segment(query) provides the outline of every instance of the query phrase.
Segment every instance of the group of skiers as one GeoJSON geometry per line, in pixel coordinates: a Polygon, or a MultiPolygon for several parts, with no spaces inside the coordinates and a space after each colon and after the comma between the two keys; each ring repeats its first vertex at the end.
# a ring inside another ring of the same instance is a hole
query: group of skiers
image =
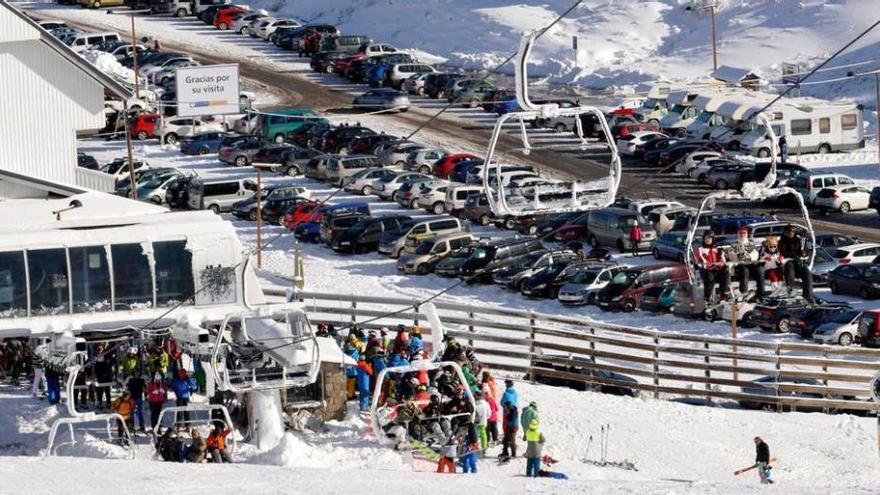
{"type": "Polygon", "coordinates": [[[751,294],[750,281],[755,280],[755,295],[759,300],[767,294],[766,285],[768,281],[772,289],[779,289],[784,281],[788,293],[792,292],[799,279],[804,299],[813,301],[813,291],[812,278],[806,259],[808,252],[805,239],[796,232],[794,226],[789,225],[784,228],[782,238],[772,235],[765,238],[759,247],[751,241],[749,229],[744,226],[737,230],[737,240],[732,246],[724,247],[716,245],[714,234],[710,229],[703,234],[701,245],[694,251],[695,261],[703,284],[704,298],[707,304],[720,300],[726,300],[730,294],[731,267],[738,281],[739,297],[746,298],[751,294]],[[716,284],[718,286],[717,297],[715,291],[716,284]]]}
{"type": "Polygon", "coordinates": [[[200,463],[204,462],[223,463],[232,463],[232,457],[226,446],[226,439],[233,431],[232,427],[227,427],[221,422],[215,422],[211,427],[209,434],[206,438],[199,428],[193,427],[186,429],[176,426],[168,429],[156,440],[156,448],[163,461],[170,462],[179,462],[200,463]],[[185,432],[190,435],[190,444],[186,443],[183,436],[185,432]]]}

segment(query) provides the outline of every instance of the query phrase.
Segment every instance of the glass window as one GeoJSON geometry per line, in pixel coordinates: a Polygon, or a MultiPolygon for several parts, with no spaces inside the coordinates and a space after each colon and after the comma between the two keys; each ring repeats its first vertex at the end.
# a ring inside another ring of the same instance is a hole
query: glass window
{"type": "Polygon", "coordinates": [[[28,269],[30,277],[31,315],[45,315],[65,313],[69,311],[69,292],[66,254],[64,248],[28,251],[28,269]]]}
{"type": "Polygon", "coordinates": [[[841,126],[843,130],[850,130],[854,129],[858,127],[858,114],[847,114],[841,116],[841,126]]]}
{"type": "Polygon", "coordinates": [[[106,257],[106,252],[103,246],[69,248],[73,296],[73,312],[78,313],[84,312],[105,311],[111,310],[111,286],[109,268],[106,257]]]}
{"type": "Polygon", "coordinates": [[[822,134],[827,134],[831,132],[831,126],[829,117],[819,118],[819,132],[822,134]]]}
{"type": "Polygon", "coordinates": [[[810,119],[795,119],[791,121],[791,135],[808,135],[812,133],[812,123],[810,119]]]}
{"type": "Polygon", "coordinates": [[[115,289],[114,309],[135,309],[143,305],[152,306],[153,298],[152,277],[147,257],[143,254],[143,247],[139,244],[121,244],[111,246],[113,274],[115,289]]]}
{"type": "Polygon", "coordinates": [[[6,252],[0,254],[0,317],[6,317],[27,316],[27,285],[23,252],[6,252]]]}
{"type": "Polygon", "coordinates": [[[184,301],[188,304],[192,304],[194,297],[194,285],[192,269],[192,253],[186,249],[186,241],[171,241],[167,242],[153,242],[153,248],[155,261],[156,293],[157,306],[172,306],[184,301]]]}

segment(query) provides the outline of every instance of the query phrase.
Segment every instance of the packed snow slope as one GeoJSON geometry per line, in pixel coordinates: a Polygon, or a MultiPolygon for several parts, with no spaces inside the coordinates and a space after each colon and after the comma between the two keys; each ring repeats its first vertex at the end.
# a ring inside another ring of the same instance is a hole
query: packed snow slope
{"type": "MultiPolygon", "coordinates": [[[[708,3],[704,0],[586,0],[537,42],[533,53],[534,71],[567,82],[578,82],[593,86],[617,85],[665,78],[706,77],[712,68],[711,23],[708,11],[686,7],[708,3]],[[578,61],[572,46],[572,36],[578,36],[578,61]]],[[[263,8],[278,16],[291,16],[307,21],[339,24],[345,33],[366,35],[408,49],[416,49],[447,58],[451,64],[491,68],[517,49],[521,32],[545,27],[573,4],[575,0],[544,0],[540,2],[520,2],[509,0],[435,0],[413,1],[377,0],[251,0],[251,8],[263,8]]],[[[719,63],[748,68],[779,80],[780,63],[797,61],[815,63],[819,57],[828,56],[876,20],[876,0],[718,0],[719,63]]],[[[862,61],[880,57],[880,31],[875,31],[851,49],[862,61]]]]}

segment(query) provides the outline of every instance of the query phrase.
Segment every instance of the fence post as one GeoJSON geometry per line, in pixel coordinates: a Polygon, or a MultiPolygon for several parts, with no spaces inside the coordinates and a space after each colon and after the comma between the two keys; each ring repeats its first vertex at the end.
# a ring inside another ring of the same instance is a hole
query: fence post
{"type": "Polygon", "coordinates": [[[775,347],[775,359],[776,379],[774,383],[775,387],[775,393],[777,400],[776,407],[776,411],[779,413],[783,412],[783,407],[779,400],[780,395],[779,392],[779,378],[781,370],[780,353],[780,348],[778,344],[775,347]]]}
{"type": "Polygon", "coordinates": [[[357,301],[353,298],[352,297],[351,303],[351,307],[350,324],[353,325],[356,323],[357,319],[356,320],[357,308],[357,301]]]}
{"type": "Polygon", "coordinates": [[[535,349],[536,325],[536,315],[534,311],[530,311],[530,332],[529,355],[529,372],[530,382],[534,384],[535,383],[534,370],[535,349]]]}
{"type": "Polygon", "coordinates": [[[660,334],[655,332],[654,337],[653,367],[653,381],[655,389],[654,390],[654,398],[659,400],[659,376],[658,378],[659,370],[659,356],[660,334]]]}
{"type": "Polygon", "coordinates": [[[413,325],[415,326],[419,326],[419,321],[418,317],[419,309],[419,301],[417,300],[413,302],[414,314],[414,320],[413,325]]]}
{"type": "MultiPolygon", "coordinates": [[[[710,358],[709,353],[710,349],[710,345],[708,341],[704,342],[704,346],[706,353],[704,360],[705,366],[706,364],[705,375],[706,381],[705,388],[707,392],[711,392],[711,372],[709,368],[710,364],[710,358]]],[[[712,406],[712,399],[711,395],[706,395],[706,404],[712,406]]]]}
{"type": "MultiPolygon", "coordinates": [[[[591,340],[589,343],[589,346],[591,351],[595,351],[596,350],[596,346],[595,341],[591,340]]],[[[589,330],[592,337],[596,337],[596,332],[594,327],[590,327],[589,330]]],[[[591,354],[590,358],[592,363],[596,363],[596,359],[595,354],[591,354]]]]}
{"type": "MultiPolygon", "coordinates": [[[[828,355],[827,349],[823,349],[823,354],[822,352],[823,359],[823,363],[822,367],[823,375],[827,375],[828,369],[827,365],[828,355]]],[[[823,376],[822,383],[826,388],[828,384],[827,376],[823,376]]],[[[823,413],[828,414],[830,410],[827,408],[823,408],[823,413]]],[[[827,394],[825,398],[829,398],[827,394]]]]}
{"type": "MultiPolygon", "coordinates": [[[[469,322],[468,327],[468,331],[471,335],[475,333],[475,328],[473,324],[473,322],[475,318],[473,311],[469,311],[468,314],[469,322]]],[[[474,344],[473,343],[473,339],[469,339],[468,342],[468,346],[472,348],[474,344]]]]}

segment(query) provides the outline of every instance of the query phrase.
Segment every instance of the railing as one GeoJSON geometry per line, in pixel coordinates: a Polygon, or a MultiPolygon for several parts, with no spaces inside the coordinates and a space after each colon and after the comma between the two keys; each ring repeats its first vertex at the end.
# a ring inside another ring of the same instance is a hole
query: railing
{"type": "MultiPolygon", "coordinates": [[[[855,347],[830,346],[802,343],[772,342],[689,335],[616,325],[590,319],[543,314],[529,311],[460,304],[436,300],[434,304],[447,334],[472,347],[480,360],[494,370],[515,374],[532,381],[562,380],[583,383],[589,389],[615,387],[652,394],[654,398],[699,399],[710,404],[715,400],[735,401],[746,407],[803,410],[840,411],[867,411],[879,408],[871,399],[870,382],[880,368],[880,351],[855,347]]],[[[429,335],[430,329],[426,315],[417,310],[419,301],[414,299],[347,295],[298,291],[293,296],[304,302],[311,322],[324,321],[341,327],[355,322],[367,329],[417,324],[429,335]],[[384,316],[391,311],[402,311],[392,316],[384,316]]]]}
{"type": "Polygon", "coordinates": [[[82,167],[76,167],[76,185],[97,191],[112,193],[116,191],[116,180],[114,176],[99,171],[87,169],[82,167]]]}

